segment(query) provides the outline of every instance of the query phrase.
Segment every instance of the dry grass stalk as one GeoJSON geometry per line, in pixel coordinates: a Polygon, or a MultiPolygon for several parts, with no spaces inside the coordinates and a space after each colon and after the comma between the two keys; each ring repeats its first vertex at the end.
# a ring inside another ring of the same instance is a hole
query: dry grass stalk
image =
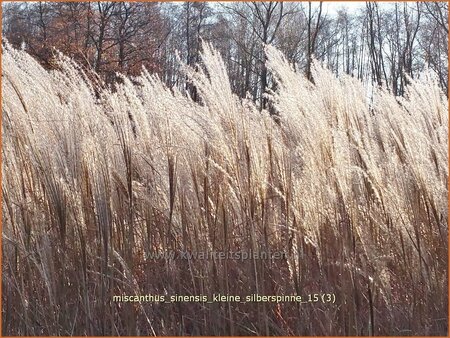
{"type": "Polygon", "coordinates": [[[206,44],[203,54],[203,70],[184,69],[200,96],[200,103],[165,87],[158,78],[146,73],[132,81],[126,78],[114,93],[104,88],[98,96],[87,78],[69,59],[61,57],[59,69],[48,73],[26,53],[8,48],[3,50],[3,312],[3,335],[253,335],[356,335],[447,334],[447,250],[448,108],[446,99],[430,74],[411,82],[407,96],[401,99],[375,87],[372,105],[362,84],[350,77],[337,78],[317,64],[314,68],[314,85],[292,69],[277,50],[268,47],[268,67],[280,85],[270,97],[280,115],[278,123],[251,103],[233,96],[221,57],[206,44]],[[215,303],[137,304],[112,302],[113,294],[206,294],[304,294],[333,291],[337,304],[251,304],[215,303]],[[285,260],[147,260],[149,254],[174,251],[251,251],[284,251],[285,260]]]}

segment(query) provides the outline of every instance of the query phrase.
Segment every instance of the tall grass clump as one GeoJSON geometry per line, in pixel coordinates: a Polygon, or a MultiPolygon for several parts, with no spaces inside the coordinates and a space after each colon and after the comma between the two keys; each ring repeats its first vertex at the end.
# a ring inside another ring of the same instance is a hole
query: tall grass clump
{"type": "Polygon", "coordinates": [[[292,67],[275,48],[267,47],[268,67],[278,88],[266,96],[280,116],[276,120],[250,102],[233,95],[223,61],[209,45],[204,46],[201,65],[195,69],[184,67],[185,75],[197,90],[199,99],[195,101],[183,92],[165,86],[157,77],[146,72],[135,78],[122,77],[114,90],[90,81],[92,77],[63,55],[56,70],[46,71],[27,53],[6,46],[3,50],[2,79],[2,173],[3,335],[447,335],[448,232],[447,211],[448,147],[448,102],[430,74],[411,80],[406,96],[401,98],[375,87],[368,98],[367,89],[355,77],[338,77],[315,63],[312,83],[292,67]],[[113,302],[114,295],[214,295],[303,295],[325,293],[335,294],[335,303],[261,302],[257,303],[203,302],[113,302]],[[208,260],[171,258],[150,259],[155,253],[182,252],[283,252],[282,259],[208,260]]]}

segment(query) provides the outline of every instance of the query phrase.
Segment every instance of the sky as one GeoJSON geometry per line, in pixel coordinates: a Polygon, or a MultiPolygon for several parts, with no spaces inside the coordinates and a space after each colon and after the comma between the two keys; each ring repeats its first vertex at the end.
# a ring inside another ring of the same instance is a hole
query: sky
{"type": "MultiPolygon", "coordinates": [[[[366,2],[360,1],[325,1],[324,4],[324,8],[328,10],[330,14],[335,13],[336,13],[338,9],[344,7],[350,10],[351,11],[356,10],[364,6],[366,2]]],[[[3,5],[8,5],[9,1],[3,1],[3,5]]]]}
{"type": "Polygon", "coordinates": [[[344,8],[348,9],[349,12],[355,12],[359,10],[360,8],[364,8],[365,6],[365,2],[361,1],[332,1],[328,2],[324,2],[324,9],[327,9],[328,13],[331,14],[336,14],[339,9],[344,8]]]}
{"type": "MultiPolygon", "coordinates": [[[[363,1],[325,1],[323,6],[324,12],[330,15],[336,15],[338,10],[342,8],[346,8],[350,13],[358,11],[360,8],[364,8],[365,6],[365,2],[363,1]]],[[[3,1],[2,4],[4,6],[8,6],[9,2],[10,1],[3,1]]],[[[313,5],[317,5],[318,2],[314,3],[313,1],[313,5]]],[[[304,1],[300,1],[298,2],[304,2],[305,4],[308,2],[304,1]]],[[[216,1],[208,1],[212,3],[216,1]]]]}

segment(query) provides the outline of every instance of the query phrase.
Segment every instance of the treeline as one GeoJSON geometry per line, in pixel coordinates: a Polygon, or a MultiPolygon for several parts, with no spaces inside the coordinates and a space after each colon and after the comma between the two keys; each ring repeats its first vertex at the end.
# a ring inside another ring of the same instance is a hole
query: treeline
{"type": "Polygon", "coordinates": [[[179,67],[179,58],[190,66],[200,61],[201,40],[210,41],[221,53],[227,65],[233,90],[242,97],[249,96],[264,108],[266,104],[265,92],[276,89],[265,64],[264,44],[273,44],[312,81],[311,62],[314,57],[323,62],[337,74],[345,73],[387,88],[396,95],[402,95],[409,80],[427,68],[435,73],[442,88],[448,92],[448,2],[381,3],[371,2],[354,11],[343,8],[331,13],[328,5],[321,2],[242,2],[238,3],[194,2],[175,3],[137,2],[24,2],[3,4],[3,36],[15,47],[23,48],[36,57],[47,67],[54,67],[55,49],[71,56],[79,63],[97,72],[108,82],[114,81],[116,72],[136,75],[145,67],[151,72],[158,73],[167,85],[187,89],[195,97],[195,89],[189,85],[179,67]]]}

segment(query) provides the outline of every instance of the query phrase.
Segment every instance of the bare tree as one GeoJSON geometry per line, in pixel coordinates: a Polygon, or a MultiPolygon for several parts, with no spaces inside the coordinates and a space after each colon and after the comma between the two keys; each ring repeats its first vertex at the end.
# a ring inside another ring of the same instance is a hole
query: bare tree
{"type": "Polygon", "coordinates": [[[170,87],[177,86],[196,98],[195,89],[190,86],[180,71],[176,54],[192,67],[200,62],[201,40],[209,41],[221,52],[229,72],[231,88],[241,97],[251,96],[261,109],[268,108],[267,92],[274,89],[274,82],[266,68],[264,46],[270,44],[280,49],[294,66],[312,81],[311,62],[315,58],[325,63],[337,74],[345,73],[390,89],[395,95],[403,95],[410,77],[414,78],[426,68],[435,73],[446,92],[448,87],[448,4],[444,2],[421,2],[389,5],[369,2],[358,11],[352,12],[343,9],[332,15],[327,14],[327,6],[322,2],[293,3],[276,1],[228,3],[212,6],[205,2],[163,3],[126,2],[42,2],[8,3],[3,4],[3,36],[15,47],[24,48],[49,68],[54,67],[53,49],[57,49],[98,74],[107,81],[116,81],[115,71],[138,75],[144,65],[150,72],[159,74],[170,87]]]}
{"type": "Polygon", "coordinates": [[[312,80],[311,69],[312,57],[315,51],[316,46],[316,42],[319,31],[321,27],[321,23],[323,3],[324,2],[320,1],[318,9],[315,14],[312,10],[312,3],[308,2],[308,22],[307,26],[308,31],[307,36],[308,36],[307,51],[307,56],[306,75],[309,80],[312,80]],[[317,17],[315,17],[317,13],[317,17]]]}

